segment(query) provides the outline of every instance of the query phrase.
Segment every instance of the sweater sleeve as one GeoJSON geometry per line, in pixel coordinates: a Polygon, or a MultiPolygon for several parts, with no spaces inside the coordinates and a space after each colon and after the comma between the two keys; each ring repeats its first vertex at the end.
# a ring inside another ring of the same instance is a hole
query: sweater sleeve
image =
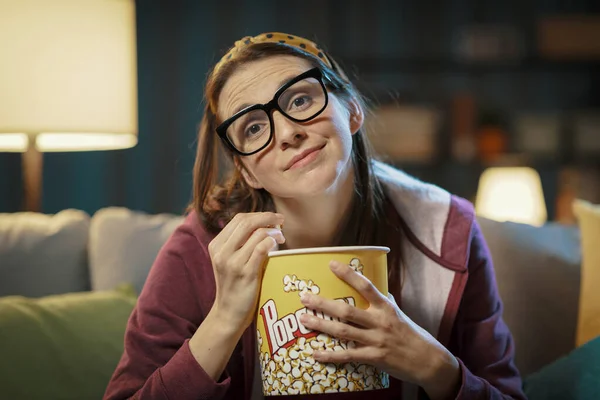
{"type": "MultiPolygon", "coordinates": [[[[141,294],[129,320],[124,339],[124,351],[105,392],[104,399],[176,399],[180,400],[204,398],[218,399],[223,397],[230,384],[230,378],[226,371],[217,383],[205,372],[192,355],[189,346],[189,340],[203,320],[202,312],[197,294],[194,290],[184,260],[176,249],[181,243],[183,233],[176,231],[160,252],[150,272],[141,294]]],[[[210,262],[210,258],[205,254],[197,254],[202,259],[198,262],[210,262]]],[[[200,247],[196,240],[195,246],[200,247]]]]}
{"type": "Polygon", "coordinates": [[[483,399],[527,399],[522,389],[522,380],[513,360],[514,356],[514,344],[512,336],[502,317],[503,306],[497,289],[492,261],[487,245],[479,226],[475,220],[472,232],[468,267],[469,275],[455,321],[449,348],[459,360],[462,378],[461,386],[456,399],[464,400],[483,399]]]}

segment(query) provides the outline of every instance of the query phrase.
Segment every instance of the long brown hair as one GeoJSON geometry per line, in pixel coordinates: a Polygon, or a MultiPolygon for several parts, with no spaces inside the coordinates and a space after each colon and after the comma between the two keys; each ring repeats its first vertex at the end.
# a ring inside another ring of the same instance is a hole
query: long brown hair
{"type": "MultiPolygon", "coordinates": [[[[218,69],[209,74],[205,88],[205,103],[204,114],[199,128],[197,152],[194,168],[193,200],[188,209],[195,210],[207,230],[216,234],[238,213],[269,211],[275,211],[273,202],[269,193],[263,189],[254,189],[247,185],[239,170],[240,163],[235,162],[237,155],[221,142],[216,133],[216,128],[219,124],[217,108],[219,96],[227,80],[240,65],[269,57],[289,55],[305,59],[313,66],[321,68],[331,79],[332,83],[327,89],[333,93],[344,103],[353,98],[359,102],[362,108],[366,109],[364,99],[352,84],[345,78],[346,76],[337,63],[332,60],[334,68],[330,69],[321,61],[289,46],[272,43],[257,43],[246,47],[233,59],[218,69]]],[[[339,229],[341,233],[335,241],[338,245],[382,245],[390,247],[389,264],[390,283],[400,281],[397,278],[398,266],[401,259],[399,227],[389,219],[390,204],[384,193],[382,186],[373,171],[372,162],[374,155],[368,140],[362,129],[353,135],[352,152],[352,160],[355,174],[354,197],[349,215],[354,217],[343,222],[344,226],[339,229]]]]}

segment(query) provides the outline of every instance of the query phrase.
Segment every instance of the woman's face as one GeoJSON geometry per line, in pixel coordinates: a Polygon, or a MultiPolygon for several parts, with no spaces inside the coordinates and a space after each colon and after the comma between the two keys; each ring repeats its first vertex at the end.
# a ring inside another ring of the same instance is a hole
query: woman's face
{"type": "MultiPolygon", "coordinates": [[[[351,158],[352,136],[361,127],[363,119],[362,111],[354,100],[349,105],[343,103],[333,94],[329,93],[327,106],[323,112],[310,121],[299,123],[286,118],[278,111],[273,111],[273,140],[265,149],[253,155],[241,157],[244,177],[249,185],[257,189],[263,188],[275,197],[294,198],[316,195],[331,191],[343,183],[339,178],[344,177],[352,166],[351,158]],[[293,159],[308,153],[305,157],[294,163],[293,159]]],[[[241,109],[253,104],[264,104],[270,101],[279,88],[292,79],[312,68],[311,64],[301,58],[290,56],[275,56],[240,66],[227,81],[218,99],[218,116],[221,121],[228,119],[241,109]]]]}

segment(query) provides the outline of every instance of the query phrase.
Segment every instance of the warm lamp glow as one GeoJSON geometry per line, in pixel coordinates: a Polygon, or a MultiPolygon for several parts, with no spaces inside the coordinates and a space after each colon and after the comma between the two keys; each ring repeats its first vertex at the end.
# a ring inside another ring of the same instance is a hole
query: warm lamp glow
{"type": "Polygon", "coordinates": [[[476,208],[477,214],[487,218],[499,221],[510,221],[530,224],[537,226],[543,225],[547,219],[547,213],[539,174],[534,169],[523,167],[499,167],[486,169],[480,179],[476,202],[476,208]]]}
{"type": "Polygon", "coordinates": [[[0,151],[7,152],[22,152],[26,151],[28,144],[28,135],[21,133],[0,133],[0,151]]]}
{"type": "Polygon", "coordinates": [[[137,84],[135,6],[133,0],[0,0],[0,48],[3,52],[0,67],[0,151],[26,151],[29,141],[40,151],[68,151],[103,150],[133,147],[137,141],[137,84]]]}
{"type": "Polygon", "coordinates": [[[42,133],[37,136],[36,145],[38,150],[44,152],[67,151],[81,151],[98,150],[121,149],[133,147],[137,142],[137,138],[134,134],[88,133],[42,133]]]}

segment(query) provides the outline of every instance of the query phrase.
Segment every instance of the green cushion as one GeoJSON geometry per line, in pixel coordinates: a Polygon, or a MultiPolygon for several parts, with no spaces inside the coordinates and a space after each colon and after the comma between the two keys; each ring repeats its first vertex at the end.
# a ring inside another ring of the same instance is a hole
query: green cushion
{"type": "Polygon", "coordinates": [[[524,382],[524,390],[530,400],[563,400],[568,399],[577,400],[600,399],[600,337],[597,338],[574,350],[566,356],[561,358],[537,372],[527,377],[524,382]]]}
{"type": "Polygon", "coordinates": [[[131,287],[123,287],[113,291],[72,293],[33,299],[20,296],[0,297],[0,399],[100,399],[123,351],[123,338],[128,318],[135,304],[136,296],[131,287]]]}

